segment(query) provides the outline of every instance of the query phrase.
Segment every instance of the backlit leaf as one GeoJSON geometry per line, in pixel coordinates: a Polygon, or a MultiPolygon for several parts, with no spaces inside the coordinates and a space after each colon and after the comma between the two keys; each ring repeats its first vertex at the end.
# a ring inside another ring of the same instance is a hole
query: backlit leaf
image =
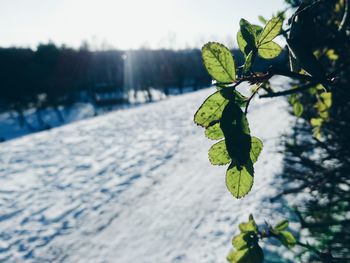
{"type": "Polygon", "coordinates": [[[291,248],[295,246],[296,242],[296,240],[291,232],[287,231],[282,231],[278,233],[278,238],[282,244],[288,248],[291,248]]]}
{"type": "Polygon", "coordinates": [[[320,97],[322,101],[326,106],[328,108],[330,108],[332,105],[332,93],[330,92],[323,92],[325,93],[321,93],[320,96],[320,97]]]}
{"type": "Polygon", "coordinates": [[[235,164],[231,164],[228,169],[226,173],[226,185],[228,189],[235,198],[241,198],[243,197],[250,192],[251,189],[253,184],[253,177],[254,171],[253,167],[251,163],[247,163],[249,164],[242,166],[239,170],[238,168],[235,164]]]}
{"type": "Polygon", "coordinates": [[[253,164],[257,161],[260,154],[263,148],[263,143],[260,139],[256,137],[252,137],[251,140],[251,145],[250,158],[253,164]]]}
{"type": "Polygon", "coordinates": [[[215,124],[206,128],[205,133],[206,137],[212,140],[219,140],[223,138],[224,136],[224,135],[220,127],[220,124],[218,123],[215,124]]]}
{"type": "Polygon", "coordinates": [[[255,246],[251,246],[247,248],[235,251],[232,253],[231,258],[232,258],[231,263],[263,263],[264,259],[264,256],[263,251],[259,245],[257,244],[253,245],[255,246]]]}
{"type": "Polygon", "coordinates": [[[240,50],[247,56],[251,51],[256,49],[256,33],[258,29],[258,28],[250,24],[247,20],[241,18],[240,23],[240,30],[237,34],[237,40],[240,50]]]}
{"type": "Polygon", "coordinates": [[[212,146],[209,150],[208,152],[208,156],[211,163],[211,164],[216,165],[225,165],[230,163],[231,159],[226,149],[225,139],[213,145],[212,146]]]}
{"type": "Polygon", "coordinates": [[[267,19],[260,15],[261,16],[258,16],[259,21],[264,24],[266,24],[268,22],[267,19]]]}
{"type": "Polygon", "coordinates": [[[249,233],[242,233],[236,236],[232,239],[232,245],[238,250],[240,250],[246,248],[248,245],[249,237],[249,233]]]}
{"type": "Polygon", "coordinates": [[[270,20],[267,23],[262,32],[259,36],[258,41],[258,47],[273,40],[276,36],[278,36],[282,28],[283,22],[283,20],[282,19],[278,17],[275,17],[270,20]]]}
{"type": "Polygon", "coordinates": [[[293,111],[296,117],[300,117],[302,115],[303,111],[303,109],[304,109],[302,104],[298,101],[296,101],[293,105],[293,111]]]}
{"type": "Polygon", "coordinates": [[[251,69],[253,61],[254,51],[252,51],[246,56],[245,61],[245,63],[243,69],[244,72],[249,72],[251,69]]]}
{"type": "Polygon", "coordinates": [[[319,118],[312,118],[310,122],[311,122],[311,125],[315,127],[320,126],[322,125],[323,121],[323,119],[319,118]]]}
{"type": "Polygon", "coordinates": [[[226,99],[222,96],[220,91],[218,91],[213,94],[207,98],[197,111],[194,117],[194,121],[196,124],[206,128],[207,127],[214,124],[213,122],[219,121],[222,115],[222,113],[225,107],[228,103],[228,100],[226,99]]]}
{"type": "Polygon", "coordinates": [[[239,226],[240,231],[243,233],[247,233],[252,232],[256,233],[258,232],[258,228],[257,224],[256,224],[254,219],[251,217],[250,217],[248,222],[244,223],[240,223],[239,226]]]}
{"type": "Polygon", "coordinates": [[[213,42],[210,42],[203,46],[202,51],[202,56],[204,64],[208,72],[212,77],[214,79],[219,82],[224,83],[230,83],[236,80],[236,72],[234,60],[230,50],[222,44],[213,42]]]}
{"type": "Polygon", "coordinates": [[[259,56],[265,59],[271,59],[275,58],[281,53],[282,49],[277,43],[273,42],[269,42],[264,44],[263,43],[260,47],[259,45],[258,52],[259,56]]]}
{"type": "Polygon", "coordinates": [[[280,222],[273,228],[278,231],[282,231],[288,228],[289,222],[288,220],[284,220],[280,222]]]}

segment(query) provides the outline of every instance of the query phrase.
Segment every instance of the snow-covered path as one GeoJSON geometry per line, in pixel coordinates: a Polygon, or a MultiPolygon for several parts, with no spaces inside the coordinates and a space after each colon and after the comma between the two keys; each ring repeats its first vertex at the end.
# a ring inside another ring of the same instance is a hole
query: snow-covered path
{"type": "Polygon", "coordinates": [[[281,100],[257,101],[249,116],[253,135],[263,139],[265,146],[256,168],[255,183],[251,193],[243,200],[233,200],[225,185],[225,167],[212,167],[207,159],[207,151],[212,143],[204,137],[202,129],[194,125],[192,121],[194,112],[205,98],[214,89],[208,89],[137,108],[119,111],[98,117],[0,144],[0,262],[116,262],[120,263],[135,262],[225,262],[225,257],[230,247],[231,236],[237,229],[239,221],[246,220],[249,213],[254,212],[260,222],[271,216],[269,206],[262,206],[263,200],[274,193],[270,186],[281,167],[282,156],[275,151],[279,136],[287,127],[290,119],[285,109],[285,102],[281,100]]]}

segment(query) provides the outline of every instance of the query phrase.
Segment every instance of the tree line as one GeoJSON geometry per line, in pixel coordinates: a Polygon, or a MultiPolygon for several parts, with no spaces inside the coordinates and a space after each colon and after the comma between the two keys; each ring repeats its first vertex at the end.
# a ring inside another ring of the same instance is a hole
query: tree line
{"type": "Polygon", "coordinates": [[[36,50],[25,48],[0,48],[0,111],[6,111],[10,109],[19,112],[29,108],[57,107],[59,105],[68,105],[80,100],[89,99],[96,102],[96,93],[111,92],[120,92],[120,102],[128,101],[129,90],[140,91],[148,91],[152,88],[157,89],[168,95],[170,88],[178,88],[181,92],[186,85],[196,89],[210,84],[210,80],[202,66],[200,51],[195,49],[178,51],[168,50],[151,50],[143,49],[131,51],[112,50],[104,51],[92,51],[83,48],[78,50],[65,47],[59,47],[53,44],[40,44],[36,50]]]}

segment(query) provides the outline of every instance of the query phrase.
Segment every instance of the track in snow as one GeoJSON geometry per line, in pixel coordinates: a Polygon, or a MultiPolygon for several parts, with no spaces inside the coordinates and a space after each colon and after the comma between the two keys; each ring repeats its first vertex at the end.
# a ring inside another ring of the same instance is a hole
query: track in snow
{"type": "Polygon", "coordinates": [[[260,221],[271,217],[271,208],[262,204],[264,199],[274,194],[271,186],[276,175],[281,169],[282,156],[276,152],[279,136],[287,128],[289,119],[283,100],[257,101],[248,116],[251,124],[252,134],[263,139],[265,147],[256,166],[255,182],[251,192],[245,199],[233,200],[225,185],[225,167],[212,167],[207,159],[207,151],[212,143],[204,137],[203,130],[192,123],[194,111],[214,89],[208,89],[137,108],[116,112],[4,143],[0,147],[0,262],[146,262],[225,262],[225,257],[230,247],[230,240],[240,221],[247,219],[249,213],[253,212],[260,221]]]}

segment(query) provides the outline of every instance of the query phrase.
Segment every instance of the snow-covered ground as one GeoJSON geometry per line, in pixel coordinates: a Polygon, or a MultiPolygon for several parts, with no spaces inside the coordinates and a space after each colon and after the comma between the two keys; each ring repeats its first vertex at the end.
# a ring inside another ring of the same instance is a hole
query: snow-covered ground
{"type": "MultiPolygon", "coordinates": [[[[9,140],[44,130],[64,125],[81,120],[104,114],[107,112],[139,106],[141,106],[147,102],[146,93],[140,91],[137,93],[131,91],[129,95],[129,103],[106,106],[95,106],[93,102],[83,94],[80,97],[85,98],[86,102],[77,102],[69,106],[62,106],[58,107],[59,115],[52,107],[41,109],[31,108],[27,109],[22,113],[25,118],[25,123],[20,124],[18,113],[14,111],[9,111],[0,113],[0,143],[9,140]],[[41,120],[40,122],[38,118],[38,111],[40,116],[41,120]]],[[[158,90],[153,89],[149,90],[153,101],[158,101],[166,97],[165,95],[158,90]]],[[[173,88],[171,95],[177,95],[173,88]]],[[[187,92],[191,91],[188,87],[183,92],[187,92]]]]}
{"type": "Polygon", "coordinates": [[[259,223],[271,218],[272,207],[264,200],[276,192],[275,178],[282,166],[282,156],[277,151],[280,135],[287,129],[290,118],[286,110],[286,103],[282,100],[257,100],[249,113],[252,134],[263,139],[265,146],[256,167],[255,183],[251,192],[245,199],[234,200],[225,186],[225,167],[212,167],[207,158],[207,150],[213,142],[204,137],[204,131],[192,122],[194,112],[203,101],[215,89],[206,89],[140,107],[118,111],[6,142],[0,145],[0,262],[80,262],[84,263],[115,262],[148,262],[152,263],[173,262],[225,262],[226,255],[230,248],[232,234],[236,233],[238,223],[247,219],[249,213],[253,213],[259,223]]]}

